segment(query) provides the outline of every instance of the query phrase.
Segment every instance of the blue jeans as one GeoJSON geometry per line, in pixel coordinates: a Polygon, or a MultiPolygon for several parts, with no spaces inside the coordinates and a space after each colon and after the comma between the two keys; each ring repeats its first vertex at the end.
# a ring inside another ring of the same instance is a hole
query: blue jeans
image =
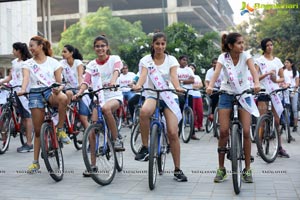
{"type": "MultiPolygon", "coordinates": [[[[51,95],[51,91],[50,89],[44,92],[43,91],[44,97],[44,99],[42,93],[33,93],[29,95],[29,107],[30,109],[35,108],[45,108],[45,104],[44,102],[45,100],[48,101],[51,95]]],[[[41,88],[36,88],[30,89],[30,92],[40,92],[46,89],[48,87],[43,87],[41,88]]]]}

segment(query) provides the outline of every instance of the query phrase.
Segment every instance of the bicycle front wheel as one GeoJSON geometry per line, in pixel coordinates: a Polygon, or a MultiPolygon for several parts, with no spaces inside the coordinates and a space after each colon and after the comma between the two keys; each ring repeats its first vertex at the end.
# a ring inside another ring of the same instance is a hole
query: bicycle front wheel
{"type": "Polygon", "coordinates": [[[182,118],[182,124],[181,131],[182,139],[184,143],[188,143],[190,140],[192,133],[193,135],[194,127],[194,118],[193,111],[190,107],[186,107],[185,109],[184,107],[182,118]]]}
{"type": "Polygon", "coordinates": [[[137,154],[139,149],[142,147],[142,143],[140,129],[140,123],[137,123],[134,127],[132,132],[131,133],[130,143],[132,151],[135,155],[137,154]]]}
{"type": "Polygon", "coordinates": [[[217,106],[214,112],[213,125],[214,138],[215,136],[218,140],[220,136],[220,132],[219,128],[220,126],[218,114],[219,109],[217,106]]]}
{"type": "Polygon", "coordinates": [[[213,122],[208,118],[210,117],[206,117],[206,124],[205,122],[206,133],[210,133],[212,131],[213,127],[213,122]]]}
{"type": "Polygon", "coordinates": [[[242,134],[238,124],[233,124],[231,134],[231,142],[232,140],[231,147],[231,152],[232,172],[233,184],[234,190],[236,194],[239,194],[240,192],[242,177],[242,159],[243,155],[242,142],[242,134]]]}
{"type": "Polygon", "coordinates": [[[56,136],[53,128],[51,124],[50,124],[46,122],[42,124],[41,129],[40,138],[41,136],[41,145],[42,155],[48,172],[52,178],[56,181],[60,181],[63,179],[64,171],[64,165],[63,156],[59,142],[56,136]]]}
{"type": "Polygon", "coordinates": [[[276,158],[278,154],[279,144],[279,136],[276,128],[275,127],[274,121],[273,117],[268,114],[265,114],[259,117],[255,131],[255,138],[258,152],[261,157],[265,162],[269,163],[273,162],[276,158]]]}
{"type": "Polygon", "coordinates": [[[157,166],[158,150],[158,134],[159,128],[157,124],[154,124],[151,128],[151,133],[150,131],[151,136],[150,143],[149,162],[148,173],[148,181],[150,190],[153,190],[155,187],[157,177],[157,173],[158,169],[157,170],[158,164],[157,166]]]}
{"type": "Polygon", "coordinates": [[[163,131],[161,132],[160,143],[160,150],[157,161],[158,167],[158,171],[161,176],[164,173],[165,169],[166,156],[169,151],[169,148],[168,141],[167,137],[163,131]]]}
{"type": "Polygon", "coordinates": [[[0,125],[1,129],[0,136],[0,154],[4,154],[8,149],[11,137],[12,132],[14,125],[12,119],[11,119],[9,114],[8,111],[4,110],[0,118],[0,125]]]}
{"type": "Polygon", "coordinates": [[[86,168],[93,180],[97,183],[101,185],[107,185],[111,183],[114,178],[116,171],[116,155],[111,141],[109,137],[105,133],[104,124],[91,124],[86,130],[84,134],[82,150],[83,158],[86,168]]]}

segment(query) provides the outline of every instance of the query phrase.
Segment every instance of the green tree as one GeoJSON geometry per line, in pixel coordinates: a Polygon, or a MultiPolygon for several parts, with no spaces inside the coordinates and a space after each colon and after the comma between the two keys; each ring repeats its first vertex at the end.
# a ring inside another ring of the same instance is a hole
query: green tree
{"type": "Polygon", "coordinates": [[[197,67],[196,72],[198,75],[199,73],[202,79],[205,75],[200,73],[201,69],[206,69],[210,68],[211,59],[218,56],[220,53],[220,48],[218,44],[220,40],[218,33],[214,32],[207,33],[203,36],[199,36],[196,30],[191,26],[181,22],[179,23],[175,23],[169,26],[164,30],[168,38],[168,45],[167,49],[169,53],[177,57],[177,58],[181,55],[187,55],[189,58],[189,62],[195,63],[197,67]]]}
{"type": "MultiPolygon", "coordinates": [[[[65,44],[70,44],[79,49],[80,52],[82,53],[85,60],[90,60],[95,58],[95,54],[93,48],[93,42],[96,37],[103,34],[108,38],[110,47],[113,54],[120,54],[119,49],[126,49],[126,45],[133,42],[138,38],[145,38],[146,34],[142,30],[141,22],[131,23],[125,20],[118,17],[112,17],[112,11],[107,7],[100,7],[96,13],[89,14],[86,18],[82,19],[84,23],[79,22],[70,26],[66,31],[61,34],[61,39],[57,47],[61,50],[65,44]]],[[[55,53],[58,54],[57,50],[55,53]]]]}

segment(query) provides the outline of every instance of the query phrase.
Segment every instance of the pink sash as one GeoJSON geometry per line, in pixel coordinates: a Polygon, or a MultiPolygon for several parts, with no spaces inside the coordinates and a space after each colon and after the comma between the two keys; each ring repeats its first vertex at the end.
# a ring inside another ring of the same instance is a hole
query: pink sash
{"type": "MultiPolygon", "coordinates": [[[[166,82],[162,77],[160,73],[154,63],[152,59],[152,58],[146,62],[146,66],[148,70],[148,74],[154,85],[157,89],[169,89],[169,88],[166,82]]],[[[176,116],[178,120],[178,124],[182,118],[182,115],[179,106],[175,101],[171,92],[161,92],[160,95],[161,97],[170,109],[176,116]]]]}
{"type": "MultiPolygon", "coordinates": [[[[261,83],[265,88],[267,93],[269,94],[273,91],[277,89],[279,89],[279,85],[275,83],[272,81],[270,76],[268,76],[266,77],[260,81],[261,83]]],[[[280,117],[283,111],[283,107],[279,95],[274,93],[274,94],[271,95],[271,99],[273,106],[274,107],[277,114],[280,117]]],[[[258,65],[262,74],[266,74],[268,72],[267,67],[265,63],[257,62],[258,65]]]]}
{"type": "MultiPolygon", "coordinates": [[[[239,94],[243,92],[239,81],[237,77],[238,77],[236,69],[233,64],[232,60],[229,53],[226,53],[225,56],[225,60],[226,60],[225,64],[225,68],[224,73],[226,73],[229,78],[229,82],[234,91],[235,91],[239,94]]],[[[257,117],[259,117],[259,112],[254,100],[253,96],[249,94],[244,94],[239,98],[239,102],[244,109],[251,114],[257,117]],[[250,105],[246,102],[246,98],[250,98],[251,101],[251,105],[250,105]]]]}
{"type": "Polygon", "coordinates": [[[42,83],[48,87],[52,84],[54,83],[52,78],[50,74],[44,73],[43,72],[40,68],[35,62],[31,61],[29,63],[28,61],[29,68],[31,72],[31,73],[35,74],[35,75],[42,83]]]}
{"type": "Polygon", "coordinates": [[[78,85],[78,79],[77,81],[76,76],[74,72],[68,64],[66,60],[63,62],[65,62],[64,65],[64,73],[65,77],[67,80],[72,86],[73,87],[77,87],[78,85]]]}

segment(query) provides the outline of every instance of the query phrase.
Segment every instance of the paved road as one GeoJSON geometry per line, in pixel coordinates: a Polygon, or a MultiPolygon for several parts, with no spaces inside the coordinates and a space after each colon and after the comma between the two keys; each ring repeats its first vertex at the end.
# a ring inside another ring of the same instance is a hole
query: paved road
{"type": "MultiPolygon", "coordinates": [[[[101,186],[97,184],[91,179],[82,177],[82,173],[85,168],[82,158],[81,151],[76,151],[73,145],[65,146],[63,150],[66,174],[61,182],[54,182],[47,173],[43,161],[41,161],[41,174],[30,175],[23,172],[32,161],[33,153],[25,153],[21,154],[16,152],[16,148],[20,143],[18,138],[13,138],[9,150],[4,155],[0,155],[0,200],[55,199],[69,200],[90,199],[143,199],[147,200],[154,199],[223,199],[261,199],[265,200],[276,199],[300,199],[300,153],[299,149],[300,137],[300,133],[293,133],[297,141],[290,144],[284,142],[284,146],[290,155],[291,159],[279,158],[272,164],[266,164],[260,157],[255,157],[255,161],[252,165],[255,184],[243,184],[241,193],[238,196],[234,194],[231,176],[225,182],[217,184],[213,182],[217,167],[217,154],[216,152],[217,140],[209,134],[202,133],[198,132],[197,135],[202,139],[199,141],[192,141],[187,144],[181,143],[181,166],[184,172],[188,177],[188,182],[184,183],[179,183],[173,180],[173,167],[171,156],[168,156],[166,166],[166,173],[158,178],[155,190],[150,191],[148,187],[147,170],[148,167],[147,162],[140,162],[134,161],[134,157],[129,145],[129,129],[125,128],[121,131],[128,136],[125,143],[126,151],[124,154],[124,171],[116,174],[115,178],[111,184],[107,186],[101,186]]],[[[252,148],[252,155],[256,155],[256,147],[253,143],[252,148]]],[[[225,168],[230,169],[230,163],[227,159],[225,168]]]]}

